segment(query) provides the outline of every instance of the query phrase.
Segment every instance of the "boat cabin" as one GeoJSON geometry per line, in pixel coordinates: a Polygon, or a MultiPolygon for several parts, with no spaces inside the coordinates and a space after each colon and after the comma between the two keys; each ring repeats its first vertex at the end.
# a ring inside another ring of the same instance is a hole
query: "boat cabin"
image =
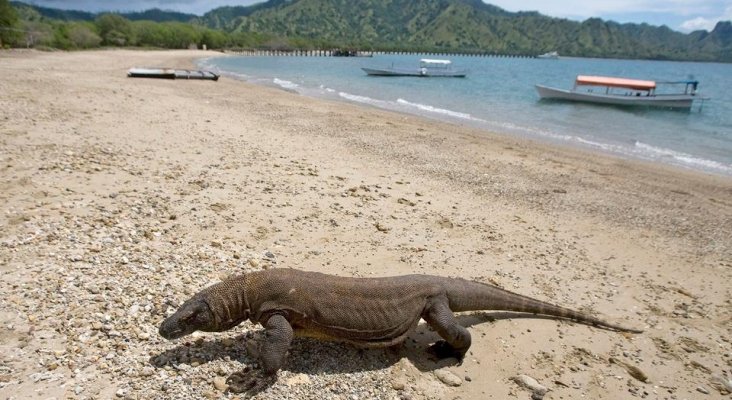
{"type": "Polygon", "coordinates": [[[420,61],[419,74],[422,76],[427,76],[430,69],[433,70],[438,69],[442,69],[446,70],[450,68],[451,62],[450,60],[438,59],[421,59],[420,61]]]}
{"type": "Polygon", "coordinates": [[[640,80],[623,78],[595,76],[578,75],[575,81],[574,89],[576,90],[578,86],[590,86],[605,87],[605,94],[610,94],[611,88],[627,89],[637,91],[635,95],[639,95],[642,93],[647,96],[653,95],[656,88],[656,81],[640,80]]]}
{"type": "Polygon", "coordinates": [[[424,67],[429,68],[438,67],[447,68],[453,63],[449,60],[439,59],[421,59],[420,62],[420,67],[424,67]]]}
{"type": "Polygon", "coordinates": [[[418,67],[396,67],[392,64],[390,67],[384,68],[363,67],[362,69],[369,75],[378,76],[406,76],[429,77],[465,77],[467,73],[466,69],[454,69],[451,61],[444,59],[420,59],[418,67]]]}
{"type": "MultiPolygon", "coordinates": [[[[595,86],[605,88],[605,94],[610,94],[612,88],[631,90],[625,95],[644,96],[653,96],[657,95],[656,90],[659,84],[668,85],[686,85],[683,94],[695,95],[696,90],[699,82],[695,80],[667,82],[659,82],[647,80],[641,80],[622,78],[598,76],[594,76],[578,75],[575,81],[574,90],[581,86],[595,86]]],[[[589,92],[593,92],[590,88],[589,92]]],[[[678,95],[678,92],[673,93],[678,95]]]]}

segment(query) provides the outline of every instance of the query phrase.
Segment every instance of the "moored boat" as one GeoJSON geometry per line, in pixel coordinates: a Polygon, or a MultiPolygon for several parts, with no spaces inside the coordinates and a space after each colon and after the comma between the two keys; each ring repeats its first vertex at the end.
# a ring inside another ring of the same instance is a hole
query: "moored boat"
{"type": "Polygon", "coordinates": [[[698,81],[692,80],[669,82],[661,82],[611,77],[578,75],[575,81],[574,87],[569,90],[555,88],[536,84],[536,89],[541,99],[554,99],[570,101],[627,106],[647,106],[678,109],[691,109],[694,99],[704,99],[697,95],[698,81]],[[676,86],[684,86],[684,91],[657,91],[659,85],[676,86]]]}
{"type": "Polygon", "coordinates": [[[219,75],[209,71],[199,70],[188,70],[184,69],[162,68],[134,67],[129,69],[128,73],[128,77],[150,78],[171,79],[188,79],[209,80],[218,81],[219,75]]]}
{"type": "Polygon", "coordinates": [[[421,59],[419,67],[415,68],[405,67],[396,67],[392,66],[383,68],[363,67],[362,70],[372,76],[402,76],[425,77],[465,77],[469,70],[458,68],[453,68],[451,60],[431,59],[421,59]]]}
{"type": "Polygon", "coordinates": [[[558,59],[559,57],[559,55],[557,51],[552,51],[550,52],[544,53],[537,56],[537,58],[542,59],[558,59]]]}

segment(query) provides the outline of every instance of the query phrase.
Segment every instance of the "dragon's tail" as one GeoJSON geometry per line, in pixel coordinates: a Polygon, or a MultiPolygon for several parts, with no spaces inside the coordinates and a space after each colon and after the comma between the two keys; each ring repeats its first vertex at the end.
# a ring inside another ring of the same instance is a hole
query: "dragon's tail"
{"type": "Polygon", "coordinates": [[[462,279],[448,279],[445,283],[450,309],[456,312],[465,311],[492,310],[523,312],[550,316],[573,320],[586,324],[614,330],[641,334],[642,330],[625,327],[608,322],[602,320],[584,313],[508,291],[495,286],[462,279]]]}

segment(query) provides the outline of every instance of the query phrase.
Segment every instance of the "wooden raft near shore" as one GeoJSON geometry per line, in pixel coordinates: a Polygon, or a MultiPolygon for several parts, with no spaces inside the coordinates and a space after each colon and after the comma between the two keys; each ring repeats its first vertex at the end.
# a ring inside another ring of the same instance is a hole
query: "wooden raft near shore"
{"type": "Polygon", "coordinates": [[[185,79],[208,80],[218,81],[219,75],[209,71],[166,68],[134,67],[128,71],[128,77],[148,78],[171,79],[185,79]]]}

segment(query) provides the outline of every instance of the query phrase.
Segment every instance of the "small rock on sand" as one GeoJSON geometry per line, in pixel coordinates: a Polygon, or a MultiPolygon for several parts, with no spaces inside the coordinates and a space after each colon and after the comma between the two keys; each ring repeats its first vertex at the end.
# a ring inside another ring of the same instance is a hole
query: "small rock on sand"
{"type": "Polygon", "coordinates": [[[462,385],[462,379],[448,370],[444,369],[439,369],[434,372],[435,376],[441,381],[447,385],[456,387],[462,385]]]}
{"type": "Polygon", "coordinates": [[[226,382],[226,378],[224,377],[218,376],[213,379],[213,384],[216,389],[223,392],[227,390],[229,385],[226,382]]]}
{"type": "Polygon", "coordinates": [[[536,397],[543,398],[544,394],[549,390],[545,386],[541,385],[537,380],[527,375],[521,374],[512,378],[512,380],[521,386],[532,391],[532,399],[536,397]]]}
{"type": "Polygon", "coordinates": [[[309,376],[305,374],[301,373],[299,373],[287,378],[285,382],[287,386],[293,386],[306,385],[311,383],[311,380],[309,376]]]}

